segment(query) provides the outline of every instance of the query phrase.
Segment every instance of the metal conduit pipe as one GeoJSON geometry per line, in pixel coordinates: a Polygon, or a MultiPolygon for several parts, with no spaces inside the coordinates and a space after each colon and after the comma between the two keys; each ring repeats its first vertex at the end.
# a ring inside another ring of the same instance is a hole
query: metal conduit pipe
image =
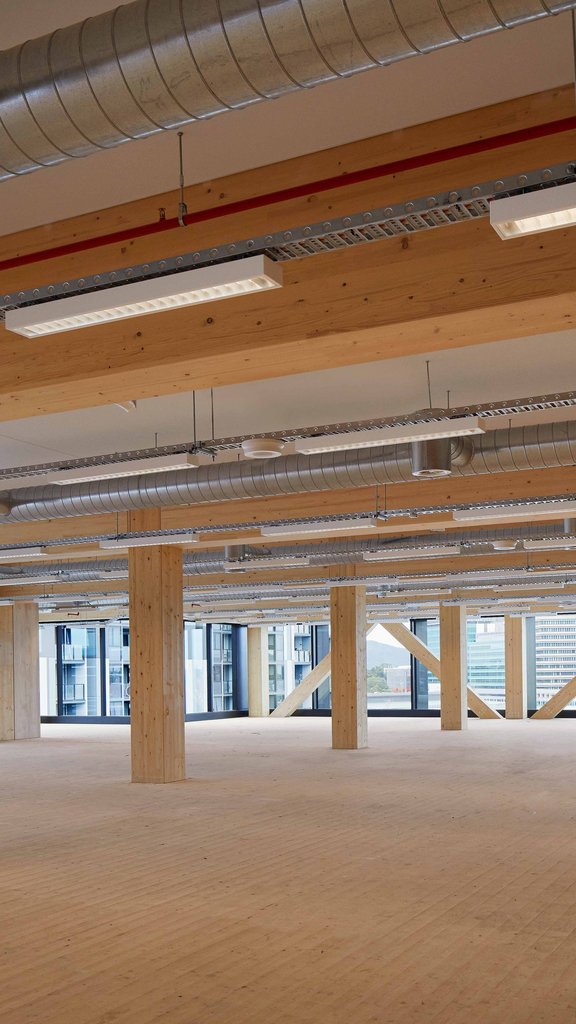
{"type": "Polygon", "coordinates": [[[0,53],[0,179],[18,175],[221,113],[396,61],[576,7],[576,0],[449,0],[266,0],[139,0],[0,53]]]}
{"type": "MultiPolygon", "coordinates": [[[[215,464],[197,469],[70,485],[15,490],[4,496],[11,510],[4,520],[22,522],[124,511],[141,508],[217,503],[235,500],[410,482],[414,480],[407,446],[319,454],[314,456],[294,455],[259,463],[253,462],[215,464]]],[[[576,421],[555,423],[498,430],[474,438],[474,455],[455,441],[452,474],[456,476],[472,476],[495,473],[572,466],[576,465],[576,421]]]]}

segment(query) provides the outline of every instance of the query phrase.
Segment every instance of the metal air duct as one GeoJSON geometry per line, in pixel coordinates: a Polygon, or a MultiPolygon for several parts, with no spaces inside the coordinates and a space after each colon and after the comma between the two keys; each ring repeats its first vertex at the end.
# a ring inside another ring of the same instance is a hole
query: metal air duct
{"type": "MultiPolygon", "coordinates": [[[[36,521],[164,506],[209,504],[244,499],[355,488],[414,481],[408,445],[395,448],[365,449],[319,454],[311,457],[300,455],[281,457],[270,462],[218,463],[193,470],[151,474],[138,477],[97,481],[69,486],[53,486],[15,490],[0,498],[8,501],[12,509],[6,521],[36,521]]],[[[556,423],[499,430],[475,438],[473,457],[463,450],[459,439],[454,440],[452,474],[456,476],[474,476],[494,473],[574,466],[576,462],[576,420],[556,423]]]]}
{"type": "Polygon", "coordinates": [[[451,472],[451,445],[449,437],[413,442],[411,446],[412,454],[412,474],[416,477],[422,479],[434,479],[449,476],[451,472]]]}
{"type": "Polygon", "coordinates": [[[230,110],[436,49],[573,8],[576,0],[477,0],[470,4],[455,0],[238,0],[139,0],[0,53],[0,179],[32,171],[230,110]]]}

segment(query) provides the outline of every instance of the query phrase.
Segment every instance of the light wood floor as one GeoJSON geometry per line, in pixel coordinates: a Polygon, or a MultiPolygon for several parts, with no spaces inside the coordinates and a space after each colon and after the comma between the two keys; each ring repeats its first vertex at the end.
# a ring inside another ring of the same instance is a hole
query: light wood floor
{"type": "Polygon", "coordinates": [[[203,722],[186,727],[191,781],[163,787],[129,785],[128,733],[125,727],[45,727],[43,740],[1,745],[0,1022],[8,1024],[414,1024],[571,1024],[576,1016],[576,722],[471,722],[468,733],[440,734],[437,721],[377,720],[370,723],[370,749],[356,753],[329,750],[329,720],[203,722]]]}

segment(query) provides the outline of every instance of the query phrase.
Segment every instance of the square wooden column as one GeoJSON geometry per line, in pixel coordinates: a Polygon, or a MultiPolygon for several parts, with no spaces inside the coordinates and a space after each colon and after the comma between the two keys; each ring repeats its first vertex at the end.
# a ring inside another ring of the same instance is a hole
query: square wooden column
{"type": "MultiPolygon", "coordinates": [[[[185,734],[183,623],[183,577],[181,548],[169,545],[159,545],[154,547],[130,548],[129,555],[130,660],[132,781],[142,783],[166,783],[185,779],[185,734]]],[[[160,512],[156,510],[129,513],[129,531],[148,531],[160,529],[160,512]]]]}
{"type": "Polygon", "coordinates": [[[270,709],[270,697],[268,642],[268,627],[250,626],[247,631],[248,665],[248,709],[250,717],[268,717],[270,709]]]}
{"type": "Polygon", "coordinates": [[[334,749],[358,749],[367,746],[367,681],[366,658],[366,588],[362,585],[331,588],[331,683],[332,705],[332,745],[334,749]]]}
{"type": "Polygon", "coordinates": [[[14,740],[36,738],[40,736],[39,650],[39,622],[37,605],[32,602],[19,602],[11,606],[0,607],[0,740],[14,740]]]}
{"type": "Polygon", "coordinates": [[[527,717],[527,692],[525,620],[521,617],[505,616],[505,699],[506,719],[522,719],[527,717]]]}
{"type": "Polygon", "coordinates": [[[461,730],[467,727],[467,650],[466,627],[466,610],[463,606],[440,605],[440,652],[441,674],[441,729],[446,730],[461,730]]]}

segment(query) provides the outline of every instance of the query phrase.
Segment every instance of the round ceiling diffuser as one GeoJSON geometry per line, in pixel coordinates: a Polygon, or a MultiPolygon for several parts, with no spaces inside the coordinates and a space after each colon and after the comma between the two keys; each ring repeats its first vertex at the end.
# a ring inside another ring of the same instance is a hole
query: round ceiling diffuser
{"type": "Polygon", "coordinates": [[[279,457],[283,452],[285,445],[284,441],[272,438],[256,438],[243,441],[241,447],[246,458],[257,459],[266,459],[279,457]]]}

